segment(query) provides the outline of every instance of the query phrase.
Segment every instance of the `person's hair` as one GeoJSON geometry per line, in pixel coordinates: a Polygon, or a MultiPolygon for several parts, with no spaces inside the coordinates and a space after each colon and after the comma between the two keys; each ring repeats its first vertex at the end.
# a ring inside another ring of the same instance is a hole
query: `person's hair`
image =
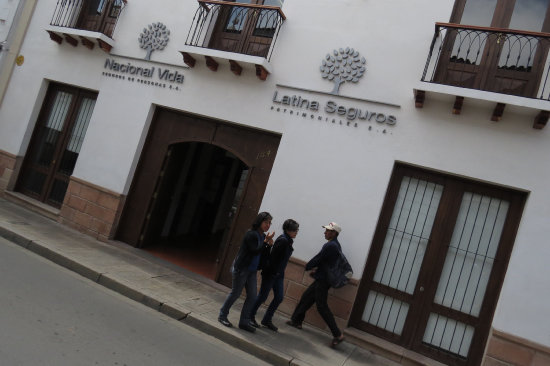
{"type": "Polygon", "coordinates": [[[252,224],[252,230],[258,230],[260,227],[262,223],[262,222],[272,220],[272,218],[273,218],[269,212],[260,212],[252,224]]]}
{"type": "Polygon", "coordinates": [[[287,232],[297,231],[299,227],[299,223],[292,219],[288,219],[286,220],[285,220],[282,227],[284,232],[286,233],[287,232]]]}

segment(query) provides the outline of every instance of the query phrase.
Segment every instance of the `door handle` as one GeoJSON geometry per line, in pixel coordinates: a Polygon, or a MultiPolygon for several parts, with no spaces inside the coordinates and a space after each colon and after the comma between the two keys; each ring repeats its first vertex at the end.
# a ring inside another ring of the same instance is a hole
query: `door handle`
{"type": "Polygon", "coordinates": [[[424,292],[424,287],[422,286],[420,286],[419,290],[420,292],[424,292]]]}

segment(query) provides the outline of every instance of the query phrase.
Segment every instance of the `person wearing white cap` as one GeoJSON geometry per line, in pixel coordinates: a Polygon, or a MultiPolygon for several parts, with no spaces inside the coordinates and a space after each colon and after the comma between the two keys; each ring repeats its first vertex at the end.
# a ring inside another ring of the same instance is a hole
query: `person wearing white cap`
{"type": "Polygon", "coordinates": [[[315,303],[319,313],[330,329],[333,336],[331,346],[335,347],[343,341],[344,337],[337,325],[333,315],[327,303],[328,293],[330,286],[327,279],[327,270],[335,263],[339,256],[341,250],[341,246],[337,239],[341,232],[341,228],[336,222],[330,222],[329,224],[322,226],[325,230],[324,235],[327,241],[323,246],[320,252],[307,263],[305,269],[310,270],[314,269],[310,274],[315,280],[306,290],[303,294],[290,319],[287,324],[302,330],[302,324],[306,313],[311,307],[315,303]]]}

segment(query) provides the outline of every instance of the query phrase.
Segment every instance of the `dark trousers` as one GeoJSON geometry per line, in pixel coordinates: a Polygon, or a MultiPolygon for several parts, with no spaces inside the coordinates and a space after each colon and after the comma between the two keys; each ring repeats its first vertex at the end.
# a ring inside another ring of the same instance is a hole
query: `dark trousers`
{"type": "Polygon", "coordinates": [[[246,298],[241,312],[239,324],[247,324],[250,320],[250,314],[256,298],[257,290],[257,282],[256,271],[250,271],[246,269],[241,270],[234,270],[232,274],[232,289],[225,301],[220,310],[219,317],[227,318],[230,308],[241,294],[244,287],[246,290],[246,298]]]}
{"type": "Polygon", "coordinates": [[[305,317],[307,310],[315,303],[319,313],[332,332],[333,337],[340,337],[342,334],[337,325],[333,315],[328,306],[327,299],[330,286],[325,280],[315,280],[306,290],[303,294],[290,319],[295,323],[302,323],[305,317]]]}
{"type": "Polygon", "coordinates": [[[270,323],[276,310],[283,300],[284,282],[284,276],[273,277],[275,276],[262,276],[262,281],[260,291],[251,312],[251,319],[254,318],[259,308],[266,300],[270,292],[273,288],[274,297],[267,309],[262,320],[262,323],[270,323]]]}

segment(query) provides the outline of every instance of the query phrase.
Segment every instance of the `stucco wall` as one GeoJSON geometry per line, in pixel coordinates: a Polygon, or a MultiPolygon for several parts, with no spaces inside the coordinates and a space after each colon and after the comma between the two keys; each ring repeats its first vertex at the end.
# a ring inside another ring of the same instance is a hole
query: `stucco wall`
{"type": "Polygon", "coordinates": [[[447,22],[454,3],[450,0],[389,1],[379,2],[360,0],[287,0],[282,8],[287,17],[280,34],[272,58],[273,72],[263,83],[248,69],[240,77],[230,73],[228,64],[221,64],[216,74],[207,69],[202,60],[194,69],[187,69],[178,50],[183,46],[197,5],[193,0],[169,1],[153,7],[149,1],[129,1],[114,34],[115,43],[110,56],[96,47],[92,50],[52,42],[44,28],[49,24],[55,0],[39,1],[21,52],[26,57],[23,66],[16,68],[0,112],[0,149],[17,156],[24,156],[49,79],[100,92],[73,177],[122,195],[127,194],[154,109],[157,105],[279,133],[282,138],[262,206],[274,215],[274,227],[279,231],[284,218],[294,217],[301,225],[294,252],[296,258],[307,260],[317,252],[323,242],[321,225],[334,220],[342,225],[341,241],[355,271],[355,278],[361,277],[393,166],[396,160],[512,187],[530,192],[517,237],[493,325],[498,330],[545,345],[550,346],[549,287],[550,271],[543,261],[550,256],[550,248],[547,244],[550,200],[547,188],[550,175],[543,158],[550,155],[549,129],[535,130],[531,125],[537,110],[507,108],[500,123],[490,122],[491,108],[467,99],[460,116],[451,114],[451,104],[428,98],[423,109],[414,108],[413,92],[423,71],[436,20],[447,22]],[[296,95],[319,101],[322,107],[329,99],[341,105],[395,115],[398,122],[392,126],[362,121],[355,127],[324,120],[335,116],[320,109],[310,118],[278,110],[273,98],[276,91],[281,95],[296,95]],[[343,84],[339,93],[354,98],[375,100],[397,106],[329,96],[290,88],[286,86],[329,92],[333,85],[321,77],[318,67],[326,54],[339,47],[353,47],[367,59],[367,71],[357,84],[343,84]],[[180,90],[176,91],[104,76],[106,60],[111,57],[134,64],[170,68],[186,75],[180,90]],[[150,60],[169,64],[151,64],[125,57],[143,58],[146,52],[140,48],[137,39],[143,27],[160,20],[172,31],[166,50],[154,52],[150,60]]]}

